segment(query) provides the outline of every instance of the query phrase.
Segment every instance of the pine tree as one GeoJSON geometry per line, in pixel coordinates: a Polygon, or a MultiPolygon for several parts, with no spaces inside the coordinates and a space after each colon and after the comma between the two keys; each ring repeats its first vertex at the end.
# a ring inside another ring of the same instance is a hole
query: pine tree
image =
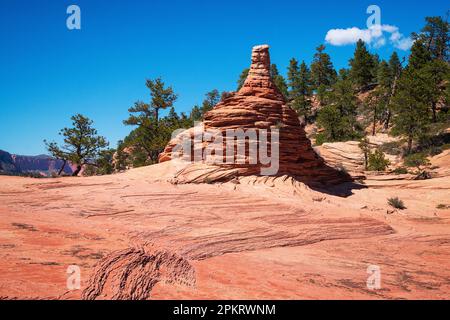
{"type": "Polygon", "coordinates": [[[350,61],[350,65],[351,67],[350,72],[350,76],[354,84],[360,89],[361,89],[374,82],[375,59],[368,51],[365,44],[362,40],[358,40],[354,55],[354,56],[350,61]]]}
{"type": "Polygon", "coordinates": [[[108,143],[104,137],[97,134],[97,130],[93,126],[93,121],[86,117],[80,114],[78,114],[71,117],[72,123],[72,128],[64,128],[59,132],[64,138],[64,143],[61,147],[55,142],[48,142],[44,140],[45,143],[49,152],[56,157],[70,162],[76,166],[76,170],[73,172],[73,176],[77,176],[81,170],[85,165],[96,165],[96,160],[99,156],[101,151],[108,146],[108,143]]]}
{"type": "Polygon", "coordinates": [[[402,64],[400,61],[398,54],[395,52],[394,51],[389,60],[389,65],[391,72],[393,80],[395,80],[395,77],[399,77],[402,71],[402,64]]]}
{"type": "Polygon", "coordinates": [[[397,84],[402,72],[403,68],[397,53],[395,51],[391,56],[389,61],[390,77],[390,82],[391,86],[389,92],[386,104],[385,112],[383,116],[384,125],[384,129],[387,130],[390,124],[392,115],[391,104],[392,99],[396,92],[397,88],[397,84]]]}
{"type": "Polygon", "coordinates": [[[180,120],[180,118],[176,112],[174,107],[171,107],[167,117],[167,121],[173,126],[177,126],[179,124],[180,120]]]}
{"type": "Polygon", "coordinates": [[[421,75],[423,76],[426,93],[426,98],[429,103],[430,108],[432,113],[432,120],[435,124],[437,121],[437,106],[439,102],[445,100],[445,95],[446,87],[450,86],[448,82],[450,78],[450,69],[449,64],[438,59],[432,61],[427,63],[421,70],[421,75]]]}
{"type": "Polygon", "coordinates": [[[374,54],[370,56],[372,56],[373,66],[371,71],[372,79],[373,79],[372,82],[376,81],[378,76],[379,67],[380,67],[381,60],[378,54],[374,54]]]}
{"type": "Polygon", "coordinates": [[[123,140],[119,140],[117,144],[117,150],[114,159],[114,170],[117,171],[123,171],[127,169],[127,154],[123,151],[126,147],[123,140]]]}
{"type": "Polygon", "coordinates": [[[422,40],[417,40],[413,45],[411,49],[411,54],[409,60],[408,68],[412,68],[416,70],[418,70],[422,68],[428,64],[432,60],[430,52],[427,50],[422,40]]]}
{"type": "Polygon", "coordinates": [[[237,91],[239,91],[242,87],[244,84],[250,70],[249,68],[245,68],[240,75],[238,80],[237,83],[237,91]]]}
{"type": "Polygon", "coordinates": [[[418,139],[422,136],[427,133],[429,121],[428,103],[426,100],[426,91],[423,79],[420,74],[420,69],[415,69],[410,66],[403,72],[398,84],[398,90],[393,99],[393,109],[395,113],[393,121],[394,126],[392,132],[395,135],[403,135],[407,137],[408,146],[407,149],[407,154],[411,153],[414,140],[418,139]]]}
{"type": "Polygon", "coordinates": [[[291,106],[299,115],[304,117],[305,123],[307,122],[311,111],[311,98],[312,94],[311,81],[311,75],[310,71],[304,60],[301,64],[299,69],[298,62],[294,59],[292,59],[289,66],[288,73],[289,85],[290,89],[289,96],[291,101],[290,104],[291,106]]]}
{"type": "Polygon", "coordinates": [[[177,96],[171,87],[166,88],[164,82],[159,78],[152,80],[147,80],[146,84],[151,93],[151,100],[150,105],[140,101],[135,103],[134,107],[129,108],[130,115],[127,119],[123,121],[125,125],[137,126],[125,139],[125,144],[133,149],[132,161],[134,166],[141,166],[158,162],[158,156],[163,150],[168,141],[170,140],[172,131],[180,125],[179,121],[175,121],[178,116],[173,108],[168,117],[159,119],[159,110],[168,108],[172,108],[177,96]]]}
{"type": "Polygon", "coordinates": [[[323,142],[332,142],[341,140],[342,136],[342,118],[340,113],[336,107],[331,105],[325,106],[319,111],[317,121],[318,126],[324,130],[324,137],[323,142]]]}
{"type": "Polygon", "coordinates": [[[146,80],[146,86],[150,91],[152,99],[151,100],[150,106],[154,111],[156,123],[159,119],[159,110],[168,108],[172,106],[177,99],[177,95],[173,91],[172,87],[168,87],[166,88],[164,83],[161,78],[158,78],[154,80],[146,80]]]}
{"type": "Polygon", "coordinates": [[[330,56],[323,51],[327,48],[323,45],[322,46],[317,47],[311,67],[311,77],[314,91],[315,90],[318,92],[324,93],[336,82],[337,76],[336,70],[334,68],[330,56]]]}
{"type": "Polygon", "coordinates": [[[279,74],[277,67],[274,63],[273,65],[272,63],[270,73],[275,85],[283,95],[286,99],[288,96],[288,88],[285,80],[283,76],[279,74]]]}
{"type": "Polygon", "coordinates": [[[319,112],[317,121],[318,125],[324,129],[325,141],[344,141],[350,139],[359,138],[361,135],[361,128],[356,118],[357,112],[357,99],[354,93],[352,83],[348,77],[346,77],[345,72],[340,74],[340,78],[333,87],[333,89],[329,96],[330,104],[322,108],[319,112]]]}
{"type": "Polygon", "coordinates": [[[290,63],[288,69],[287,77],[288,81],[288,85],[291,89],[291,91],[295,88],[296,88],[299,77],[299,70],[298,61],[294,58],[293,57],[290,61],[290,63]]]}
{"type": "Polygon", "coordinates": [[[378,67],[377,78],[377,82],[379,86],[390,89],[392,86],[393,79],[392,75],[392,71],[389,65],[385,60],[381,61],[378,67]]]}
{"type": "Polygon", "coordinates": [[[201,121],[203,117],[203,115],[199,106],[195,105],[192,109],[189,117],[191,121],[195,122],[197,121],[201,121]]]}
{"type": "Polygon", "coordinates": [[[426,26],[422,29],[420,34],[413,34],[413,38],[423,43],[426,49],[430,54],[433,59],[437,59],[443,61],[449,61],[450,35],[450,23],[441,17],[437,16],[438,17],[426,17],[426,26]]]}
{"type": "Polygon", "coordinates": [[[355,129],[357,110],[357,99],[354,92],[350,79],[343,78],[336,82],[336,83],[333,87],[333,91],[331,96],[332,104],[339,110],[342,117],[347,117],[349,122],[352,128],[348,130],[354,131],[352,130],[355,129]]]}
{"type": "Polygon", "coordinates": [[[369,94],[365,102],[366,106],[368,107],[371,114],[372,124],[372,135],[376,135],[376,126],[379,121],[381,121],[382,116],[387,113],[389,97],[392,85],[392,81],[391,70],[387,62],[383,60],[379,63],[377,75],[377,80],[378,84],[376,88],[369,94]]]}
{"type": "Polygon", "coordinates": [[[215,89],[211,91],[207,93],[206,92],[205,99],[202,104],[201,113],[202,111],[202,116],[207,112],[213,109],[215,105],[216,105],[219,103],[221,96],[218,90],[216,89],[215,89]]]}

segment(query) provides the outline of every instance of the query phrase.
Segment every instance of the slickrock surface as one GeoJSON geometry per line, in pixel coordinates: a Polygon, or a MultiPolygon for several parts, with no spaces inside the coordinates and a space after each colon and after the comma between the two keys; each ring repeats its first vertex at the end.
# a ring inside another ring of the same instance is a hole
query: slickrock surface
{"type": "MultiPolygon", "coordinates": [[[[280,129],[279,144],[279,168],[278,175],[290,175],[303,182],[311,184],[325,184],[330,185],[350,181],[350,176],[345,173],[327,166],[322,159],[314,152],[295,111],[288,107],[283,97],[272,80],[270,74],[270,66],[269,45],[253,47],[252,61],[247,79],[239,92],[231,94],[204,116],[204,129],[221,132],[226,144],[226,129],[244,129],[267,130],[280,129]]],[[[250,164],[248,150],[246,150],[246,164],[221,164],[217,165],[225,171],[232,169],[240,175],[255,175],[260,174],[262,165],[259,160],[257,164],[250,164]]],[[[182,138],[193,134],[193,130],[189,130],[169,144],[165,151],[160,155],[160,162],[168,161],[173,158],[171,154],[175,144],[182,138]]],[[[198,181],[200,177],[211,179],[210,168],[205,168],[205,172],[191,179],[191,182],[198,181]]],[[[182,182],[189,182],[184,171],[178,176],[183,176],[182,182]]],[[[190,177],[193,168],[188,168],[190,177]]],[[[258,136],[258,146],[262,140],[258,136]]],[[[269,138],[269,150],[272,148],[269,138]]],[[[203,147],[208,146],[207,142],[203,147]]]]}
{"type": "Polygon", "coordinates": [[[449,152],[432,159],[433,166],[441,166],[439,178],[421,181],[368,178],[365,188],[352,190],[352,196],[343,198],[315,191],[292,177],[257,177],[247,176],[226,183],[174,185],[166,181],[173,176],[174,169],[170,162],[109,176],[81,178],[36,179],[16,177],[0,177],[0,297],[6,299],[20,298],[91,299],[369,299],[447,299],[450,293],[450,208],[436,209],[439,204],[449,205],[448,194],[450,189],[449,152]],[[81,289],[72,291],[67,288],[67,267],[75,264],[81,269],[81,289]],[[381,290],[367,289],[367,269],[371,264],[381,268],[381,290]],[[408,208],[403,211],[395,211],[387,205],[387,198],[397,196],[403,200],[408,208]]]}
{"type": "Polygon", "coordinates": [[[347,142],[325,143],[321,146],[315,147],[316,152],[323,158],[325,159],[326,163],[334,167],[338,167],[340,166],[351,172],[357,172],[362,173],[364,170],[364,155],[359,145],[360,143],[357,141],[349,141],[347,142]]]}

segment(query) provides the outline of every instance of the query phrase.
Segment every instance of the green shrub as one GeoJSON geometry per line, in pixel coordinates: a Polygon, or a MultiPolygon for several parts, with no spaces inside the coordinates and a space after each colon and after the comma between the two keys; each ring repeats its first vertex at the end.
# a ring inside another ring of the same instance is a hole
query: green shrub
{"type": "Polygon", "coordinates": [[[443,210],[450,209],[450,205],[440,204],[435,207],[440,210],[443,210]]]}
{"type": "Polygon", "coordinates": [[[394,155],[396,156],[401,155],[403,151],[402,148],[402,142],[394,141],[392,142],[388,142],[383,144],[379,147],[380,151],[390,155],[394,155]]]}
{"type": "Polygon", "coordinates": [[[429,156],[435,156],[441,153],[449,148],[450,138],[450,133],[444,132],[439,131],[444,131],[448,128],[448,124],[438,123],[431,125],[437,127],[430,130],[433,132],[440,132],[439,134],[431,135],[425,135],[421,137],[418,142],[418,146],[416,148],[416,153],[421,153],[425,154],[429,156]]]}
{"type": "Polygon", "coordinates": [[[324,133],[320,133],[315,136],[315,144],[316,146],[320,146],[324,144],[326,141],[326,137],[324,133]]]}
{"type": "Polygon", "coordinates": [[[427,155],[424,153],[417,153],[406,156],[404,159],[404,162],[405,166],[409,167],[413,167],[418,168],[421,166],[429,165],[430,163],[428,159],[427,160],[427,155]]]}
{"type": "Polygon", "coordinates": [[[359,147],[363,153],[364,157],[364,164],[365,170],[368,170],[368,162],[370,151],[370,142],[367,137],[365,137],[360,141],[359,146],[359,147]]]}
{"type": "Polygon", "coordinates": [[[386,160],[384,153],[379,150],[375,150],[375,152],[369,154],[368,169],[368,170],[373,171],[385,171],[388,166],[389,166],[390,162],[387,158],[386,160]]]}
{"type": "Polygon", "coordinates": [[[408,172],[408,170],[404,167],[398,167],[400,168],[396,168],[393,172],[393,173],[401,175],[399,174],[407,174],[408,172]]]}
{"type": "Polygon", "coordinates": [[[389,198],[388,200],[388,204],[394,208],[401,210],[407,209],[406,208],[404,202],[397,197],[393,198],[389,198]]]}
{"type": "Polygon", "coordinates": [[[426,171],[423,171],[421,172],[416,176],[414,180],[428,180],[433,178],[431,174],[432,173],[430,173],[426,171]]]}

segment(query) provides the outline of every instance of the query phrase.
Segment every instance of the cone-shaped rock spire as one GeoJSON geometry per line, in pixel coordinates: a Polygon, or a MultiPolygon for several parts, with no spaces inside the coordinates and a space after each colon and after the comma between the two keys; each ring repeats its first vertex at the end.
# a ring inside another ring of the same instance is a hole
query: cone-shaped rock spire
{"type": "MultiPolygon", "coordinates": [[[[229,95],[204,116],[204,129],[220,132],[227,142],[226,134],[227,130],[244,129],[242,130],[269,131],[276,129],[279,133],[279,140],[276,144],[279,149],[279,170],[277,175],[290,175],[301,181],[308,183],[334,184],[351,181],[351,177],[345,173],[334,169],[326,165],[323,159],[315,153],[295,111],[286,104],[283,96],[277,88],[271,78],[269,49],[269,45],[261,45],[253,48],[252,55],[252,62],[247,79],[239,92],[229,95]]],[[[246,164],[216,164],[217,170],[238,170],[239,175],[259,175],[262,164],[251,164],[250,157],[247,151],[245,155],[246,164]]],[[[160,156],[160,161],[167,161],[171,159],[174,146],[178,144],[183,137],[182,133],[179,138],[172,140],[160,156]]],[[[268,141],[261,141],[258,133],[257,143],[259,147],[268,141]]],[[[190,139],[192,132],[188,131],[183,135],[190,139]]],[[[206,148],[209,142],[204,142],[199,148],[206,148]]],[[[272,150],[273,145],[269,145],[268,149],[272,150]]],[[[183,172],[189,172],[189,168],[183,172]]],[[[203,178],[209,176],[205,174],[203,178]]],[[[226,155],[217,155],[221,157],[226,155]]]]}
{"type": "Polygon", "coordinates": [[[269,49],[269,45],[260,45],[253,47],[251,60],[252,61],[247,78],[242,88],[240,89],[239,94],[244,95],[250,95],[275,99],[283,100],[284,98],[272,80],[270,71],[271,67],[269,49]]]}

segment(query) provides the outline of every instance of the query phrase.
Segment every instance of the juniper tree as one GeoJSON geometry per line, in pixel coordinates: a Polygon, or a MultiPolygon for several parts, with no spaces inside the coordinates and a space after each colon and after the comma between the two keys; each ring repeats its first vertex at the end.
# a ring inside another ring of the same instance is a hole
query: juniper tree
{"type": "MultiPolygon", "coordinates": [[[[104,137],[97,134],[97,130],[92,127],[93,121],[86,117],[80,114],[78,114],[71,117],[72,123],[72,127],[68,128],[63,128],[59,133],[63,138],[64,143],[60,146],[55,142],[49,142],[44,140],[48,151],[54,156],[65,161],[63,163],[70,162],[76,166],[76,170],[73,172],[73,176],[77,176],[81,170],[85,165],[90,165],[97,166],[96,161],[100,154],[108,145],[108,143],[104,137]]],[[[64,168],[63,166],[60,172],[61,173],[64,168]]]]}

